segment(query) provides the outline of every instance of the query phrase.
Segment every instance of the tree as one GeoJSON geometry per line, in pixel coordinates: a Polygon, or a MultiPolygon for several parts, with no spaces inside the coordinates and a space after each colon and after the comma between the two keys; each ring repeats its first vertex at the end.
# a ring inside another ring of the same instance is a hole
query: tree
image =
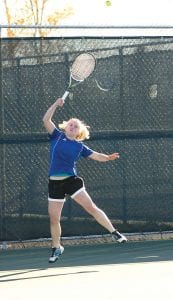
{"type": "MultiPolygon", "coordinates": [[[[14,58],[18,52],[18,46],[20,42],[16,37],[47,37],[50,33],[52,29],[50,28],[32,28],[34,29],[28,28],[10,28],[10,25],[43,25],[60,25],[61,20],[69,16],[73,15],[74,12],[72,7],[68,6],[61,10],[55,10],[52,12],[48,13],[48,9],[51,3],[51,0],[15,0],[15,10],[14,7],[14,3],[12,4],[11,0],[3,0],[4,2],[5,11],[7,23],[9,26],[6,31],[6,36],[9,38],[13,38],[10,43],[5,44],[2,50],[6,57],[8,57],[11,65],[15,64],[14,58]]],[[[42,44],[42,39],[38,44],[36,39],[34,45],[35,51],[38,55],[42,54],[43,49],[42,44]]],[[[58,1],[64,1],[60,0],[58,1]]]]}
{"type": "MultiPolygon", "coordinates": [[[[61,21],[65,18],[74,14],[73,8],[70,5],[61,10],[56,10],[52,13],[48,13],[47,7],[48,8],[51,1],[49,0],[16,0],[16,9],[10,4],[11,0],[4,0],[5,11],[8,25],[47,25],[59,25],[61,21]]],[[[23,36],[44,37],[48,36],[48,35],[52,29],[48,28],[49,29],[38,28],[32,29],[22,28],[18,29],[12,28],[7,28],[7,37],[18,37],[23,36]]]]}

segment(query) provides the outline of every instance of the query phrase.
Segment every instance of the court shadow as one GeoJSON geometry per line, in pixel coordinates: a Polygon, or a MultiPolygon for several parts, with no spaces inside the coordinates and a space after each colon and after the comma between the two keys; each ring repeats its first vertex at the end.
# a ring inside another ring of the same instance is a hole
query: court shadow
{"type": "Polygon", "coordinates": [[[100,272],[95,270],[89,271],[84,271],[68,272],[64,273],[50,274],[51,273],[44,275],[30,276],[32,272],[39,272],[39,275],[41,271],[45,271],[45,269],[34,269],[36,270],[31,270],[24,272],[19,272],[9,273],[5,275],[0,276],[0,282],[11,282],[27,280],[44,278],[57,277],[61,276],[76,275],[82,274],[95,273],[100,272]],[[21,275],[25,275],[26,274],[29,276],[27,277],[21,277],[21,275]],[[14,279],[13,277],[14,275],[14,279]]]}
{"type": "Polygon", "coordinates": [[[38,270],[42,270],[58,268],[85,266],[87,266],[117,264],[138,263],[162,261],[169,261],[173,260],[173,254],[172,250],[173,246],[173,240],[161,240],[157,241],[129,242],[125,244],[108,244],[73,246],[66,246],[64,253],[56,263],[52,264],[47,263],[50,252],[48,248],[42,248],[10,250],[5,250],[0,252],[0,278],[6,274],[1,275],[1,271],[24,271],[23,275],[28,272],[34,272],[38,270]]]}

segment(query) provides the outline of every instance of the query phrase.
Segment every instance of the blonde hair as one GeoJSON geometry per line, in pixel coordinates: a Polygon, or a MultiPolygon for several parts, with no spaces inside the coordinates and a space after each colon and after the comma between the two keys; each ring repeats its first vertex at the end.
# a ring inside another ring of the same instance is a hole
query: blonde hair
{"type": "Polygon", "coordinates": [[[76,121],[79,125],[79,133],[75,138],[75,140],[80,141],[82,141],[86,139],[89,139],[90,135],[89,130],[90,127],[88,126],[82,121],[76,118],[72,118],[67,121],[62,121],[64,122],[58,125],[60,129],[66,130],[65,129],[67,125],[71,120],[76,121]]]}

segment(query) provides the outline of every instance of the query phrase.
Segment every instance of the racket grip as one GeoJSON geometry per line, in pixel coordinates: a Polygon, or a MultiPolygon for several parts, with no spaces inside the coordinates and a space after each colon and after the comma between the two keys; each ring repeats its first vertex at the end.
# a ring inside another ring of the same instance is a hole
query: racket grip
{"type": "Polygon", "coordinates": [[[63,101],[64,100],[68,97],[69,93],[69,91],[66,91],[62,97],[63,101]]]}

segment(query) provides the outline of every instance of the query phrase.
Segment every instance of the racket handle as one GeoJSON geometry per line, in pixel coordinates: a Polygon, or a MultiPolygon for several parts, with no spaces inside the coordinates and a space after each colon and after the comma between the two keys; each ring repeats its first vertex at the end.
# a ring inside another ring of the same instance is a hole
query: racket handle
{"type": "Polygon", "coordinates": [[[62,97],[63,101],[64,100],[68,97],[69,93],[69,91],[66,91],[62,97]]]}

